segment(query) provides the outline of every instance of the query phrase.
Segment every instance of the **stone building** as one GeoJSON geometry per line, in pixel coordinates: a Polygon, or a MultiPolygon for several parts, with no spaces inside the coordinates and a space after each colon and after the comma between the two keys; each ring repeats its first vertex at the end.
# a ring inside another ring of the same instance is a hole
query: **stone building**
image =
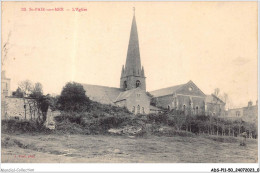
{"type": "Polygon", "coordinates": [[[1,99],[4,99],[6,95],[7,96],[10,96],[11,94],[10,86],[11,82],[11,79],[6,77],[6,75],[5,71],[2,71],[1,76],[1,99]]]}
{"type": "Polygon", "coordinates": [[[213,94],[209,95],[207,95],[205,99],[205,113],[206,115],[210,115],[225,116],[225,102],[224,102],[219,98],[213,94]]]}
{"type": "Polygon", "coordinates": [[[133,89],[122,92],[121,92],[117,98],[114,103],[119,106],[121,107],[125,107],[133,113],[136,114],[146,114],[150,112],[150,98],[142,88],[138,87],[138,88],[133,89]]]}
{"type": "Polygon", "coordinates": [[[149,92],[153,95],[154,99],[155,97],[156,106],[159,107],[171,110],[179,110],[184,111],[185,114],[190,114],[188,113],[195,114],[200,114],[204,113],[205,109],[205,101],[206,95],[191,81],[187,82],[189,83],[174,86],[157,90],[149,92]]]}
{"type": "Polygon", "coordinates": [[[135,114],[143,113],[144,114],[161,112],[165,109],[183,110],[185,114],[190,114],[197,115],[201,114],[216,115],[223,115],[225,103],[217,97],[213,95],[206,95],[191,81],[184,84],[174,86],[153,91],[150,92],[153,98],[146,93],[146,78],[144,68],[141,64],[141,59],[139,47],[139,43],[136,20],[135,16],[134,14],[132,21],[130,36],[127,53],[126,62],[122,67],[120,81],[120,88],[101,86],[95,85],[83,84],[87,96],[92,100],[105,104],[109,104],[127,108],[127,109],[135,114]],[[151,99],[155,99],[157,105],[150,105],[151,99]]]}
{"type": "Polygon", "coordinates": [[[132,24],[130,33],[130,37],[128,47],[126,61],[125,66],[123,65],[121,73],[120,82],[120,88],[101,86],[96,85],[82,84],[86,92],[86,94],[91,100],[99,102],[105,104],[109,104],[122,107],[126,107],[130,111],[135,114],[148,114],[150,111],[150,96],[147,95],[146,90],[146,79],[144,71],[144,67],[141,66],[141,60],[140,56],[138,35],[137,28],[136,20],[134,15],[132,20],[132,24]]]}
{"type": "Polygon", "coordinates": [[[179,110],[184,111],[185,114],[198,115],[203,115],[201,114],[210,115],[224,116],[225,114],[225,104],[221,99],[214,95],[206,95],[191,81],[187,82],[189,83],[174,86],[157,90],[149,92],[154,96],[156,106],[159,107],[170,110],[179,110]]]}
{"type": "Polygon", "coordinates": [[[226,118],[234,120],[242,120],[248,122],[257,123],[258,119],[257,120],[258,114],[258,100],[254,106],[252,101],[249,101],[248,104],[248,106],[244,107],[237,108],[231,109],[230,108],[227,112],[226,118]]]}

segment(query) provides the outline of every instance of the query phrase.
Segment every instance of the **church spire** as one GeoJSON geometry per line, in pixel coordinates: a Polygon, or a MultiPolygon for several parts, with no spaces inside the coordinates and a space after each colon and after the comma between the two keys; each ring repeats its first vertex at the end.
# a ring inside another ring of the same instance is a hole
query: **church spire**
{"type": "Polygon", "coordinates": [[[125,66],[125,70],[126,76],[134,75],[136,76],[140,76],[141,74],[141,64],[139,48],[139,43],[137,29],[136,21],[135,16],[135,9],[133,6],[133,12],[134,12],[133,16],[131,29],[129,42],[127,54],[127,57],[125,66]]]}
{"type": "Polygon", "coordinates": [[[133,16],[129,42],[128,47],[126,61],[125,66],[122,67],[122,69],[120,81],[120,88],[124,90],[130,90],[136,88],[141,88],[142,90],[146,90],[146,78],[144,74],[144,70],[141,65],[141,62],[139,48],[139,44],[137,28],[135,16],[135,8],[133,8],[133,16]]]}

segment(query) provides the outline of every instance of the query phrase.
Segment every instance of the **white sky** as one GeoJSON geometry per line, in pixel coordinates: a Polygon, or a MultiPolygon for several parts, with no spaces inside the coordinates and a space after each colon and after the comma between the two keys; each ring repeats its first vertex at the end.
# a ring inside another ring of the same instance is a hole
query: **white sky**
{"type": "MultiPolygon", "coordinates": [[[[135,5],[136,20],[139,37],[141,60],[145,70],[148,91],[185,83],[191,80],[206,94],[211,94],[215,88],[220,88],[220,92],[226,92],[232,100],[234,106],[245,106],[249,100],[256,101],[257,97],[257,2],[2,2],[2,46],[8,41],[7,47],[8,51],[2,68],[6,71],[7,77],[11,78],[11,89],[16,90],[18,82],[26,79],[43,84],[45,94],[60,93],[63,86],[69,81],[115,87],[119,87],[120,78],[122,65],[125,63],[133,13],[132,9],[135,5]],[[56,12],[36,11],[38,12],[20,11],[22,7],[29,8],[53,8],[62,7],[71,11],[56,12]],[[87,8],[87,12],[75,12],[70,10],[74,7],[87,8]]],[[[6,53],[2,50],[2,56],[6,53]]]]}

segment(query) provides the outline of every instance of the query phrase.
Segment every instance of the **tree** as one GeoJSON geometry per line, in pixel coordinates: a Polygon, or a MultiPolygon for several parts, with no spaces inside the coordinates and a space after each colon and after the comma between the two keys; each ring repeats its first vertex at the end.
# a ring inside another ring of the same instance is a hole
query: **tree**
{"type": "Polygon", "coordinates": [[[47,113],[50,103],[50,101],[48,100],[50,100],[48,96],[41,95],[41,97],[40,95],[37,99],[36,97],[37,107],[39,112],[41,116],[38,116],[37,119],[38,124],[43,125],[47,118],[47,113]]]}
{"type": "Polygon", "coordinates": [[[23,93],[25,97],[27,97],[31,94],[33,89],[33,85],[31,81],[27,80],[25,80],[21,82],[18,84],[19,87],[23,93]]]}
{"type": "Polygon", "coordinates": [[[30,97],[37,98],[38,98],[43,95],[43,88],[41,83],[37,82],[38,83],[35,83],[31,91],[30,97]]]}
{"type": "Polygon", "coordinates": [[[177,115],[173,115],[173,119],[175,123],[175,125],[174,125],[176,129],[177,130],[181,130],[182,127],[186,121],[186,116],[181,114],[175,114],[177,115]]]}
{"type": "Polygon", "coordinates": [[[17,91],[12,92],[12,96],[20,98],[23,98],[24,95],[20,87],[19,87],[15,90],[17,91]]]}
{"type": "Polygon", "coordinates": [[[89,98],[85,95],[85,91],[86,92],[81,84],[73,82],[69,82],[64,86],[60,96],[58,100],[59,108],[60,110],[67,111],[77,111],[75,112],[85,111],[89,109],[90,102],[89,98]]]}
{"type": "Polygon", "coordinates": [[[33,86],[32,82],[28,80],[25,80],[21,82],[18,84],[18,86],[21,90],[21,91],[23,94],[24,107],[25,115],[25,120],[27,115],[26,101],[25,97],[27,97],[31,94],[33,86]]]}
{"type": "Polygon", "coordinates": [[[215,88],[214,93],[214,95],[218,97],[220,92],[220,89],[219,88],[215,88]]]}

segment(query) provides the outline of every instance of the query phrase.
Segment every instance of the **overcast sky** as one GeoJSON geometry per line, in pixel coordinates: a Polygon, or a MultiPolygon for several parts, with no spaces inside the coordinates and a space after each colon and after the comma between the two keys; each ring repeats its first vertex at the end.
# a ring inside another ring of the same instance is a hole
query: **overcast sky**
{"type": "Polygon", "coordinates": [[[2,46],[7,42],[7,51],[2,51],[2,56],[5,60],[2,67],[6,72],[7,77],[11,78],[11,89],[15,90],[19,81],[28,79],[34,82],[39,82],[43,84],[44,92],[60,94],[62,87],[69,81],[115,87],[119,87],[122,65],[125,64],[129,39],[134,5],[139,39],[141,61],[145,71],[148,91],[185,83],[191,80],[206,94],[211,94],[215,88],[219,88],[221,92],[226,92],[232,100],[234,106],[245,106],[249,100],[256,101],[257,97],[257,2],[2,2],[2,46]],[[34,7],[41,8],[55,8],[62,7],[66,11],[54,12],[41,11],[31,12],[27,10],[34,7]],[[72,8],[87,8],[87,11],[79,12],[72,11],[72,8]],[[22,12],[21,8],[28,8],[22,12]]]}

